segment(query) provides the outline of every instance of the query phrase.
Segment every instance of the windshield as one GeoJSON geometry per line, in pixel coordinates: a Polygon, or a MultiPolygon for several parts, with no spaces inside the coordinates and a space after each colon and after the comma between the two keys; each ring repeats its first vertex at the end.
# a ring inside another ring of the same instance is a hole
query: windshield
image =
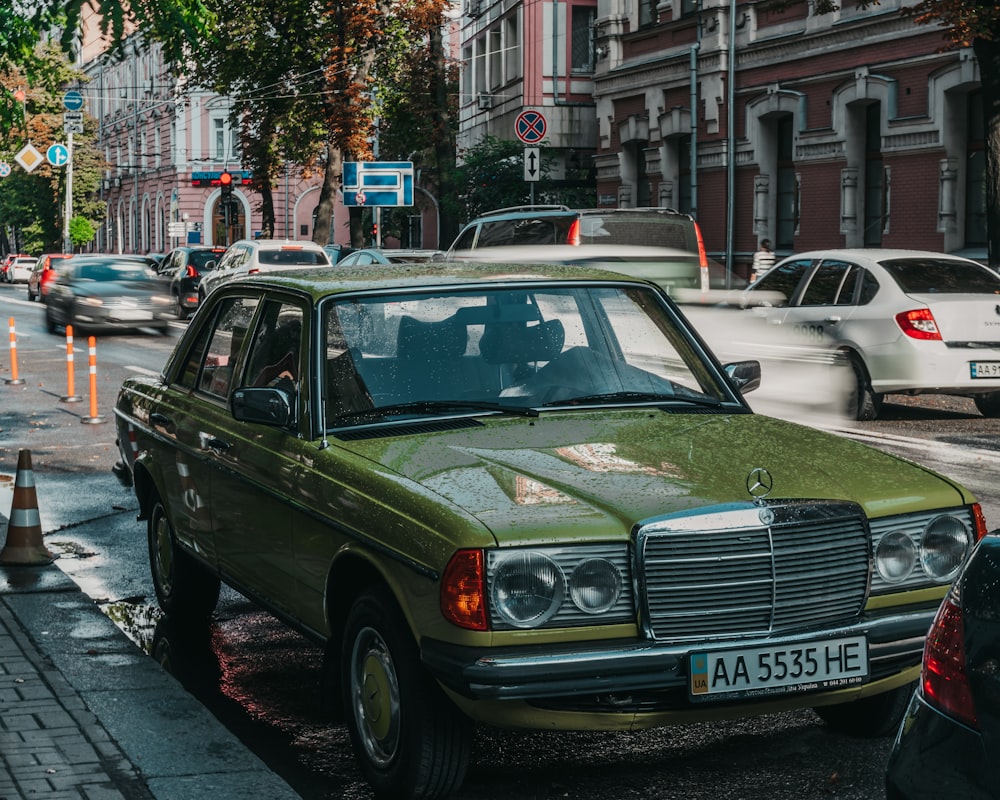
{"type": "Polygon", "coordinates": [[[148,268],[136,264],[116,263],[103,263],[81,264],[78,269],[77,275],[79,279],[97,281],[137,281],[153,279],[154,275],[148,268]]]}
{"type": "Polygon", "coordinates": [[[647,403],[673,406],[685,410],[739,403],[651,289],[604,286],[519,286],[500,289],[337,299],[325,305],[326,357],[325,397],[328,427],[382,420],[390,416],[522,411],[547,407],[647,403]]]}

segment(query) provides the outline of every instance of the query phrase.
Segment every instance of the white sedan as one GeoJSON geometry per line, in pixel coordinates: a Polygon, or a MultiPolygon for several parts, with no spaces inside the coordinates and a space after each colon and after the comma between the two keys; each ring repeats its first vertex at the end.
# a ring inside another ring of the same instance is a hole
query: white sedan
{"type": "Polygon", "coordinates": [[[848,414],[860,420],[876,418],[885,393],[944,394],[972,397],[982,415],[1000,417],[1000,274],[976,261],[934,252],[880,249],[845,249],[805,252],[784,259],[743,292],[743,311],[783,330],[788,341],[815,344],[845,355],[853,369],[855,386],[850,395],[848,414]]]}

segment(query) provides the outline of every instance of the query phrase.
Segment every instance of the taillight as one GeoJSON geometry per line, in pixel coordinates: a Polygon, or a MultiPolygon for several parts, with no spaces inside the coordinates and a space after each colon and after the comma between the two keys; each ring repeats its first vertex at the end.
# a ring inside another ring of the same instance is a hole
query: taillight
{"type": "Polygon", "coordinates": [[[580,245],[580,219],[575,219],[570,225],[567,236],[567,244],[575,246],[580,245]]]}
{"type": "Polygon", "coordinates": [[[926,639],[924,652],[921,682],[923,696],[931,705],[969,727],[979,728],[967,675],[964,641],[964,626],[961,606],[960,591],[957,582],[939,609],[926,639]]]}
{"type": "Polygon", "coordinates": [[[193,265],[188,264],[186,268],[186,278],[194,278],[199,277],[200,273],[195,269],[193,265]]]}
{"type": "Polygon", "coordinates": [[[483,552],[479,550],[460,550],[455,553],[446,567],[441,581],[440,602],[442,614],[447,620],[460,627],[475,630],[488,630],[488,622],[485,597],[485,577],[483,552]]]}
{"type": "Polygon", "coordinates": [[[912,338],[923,340],[941,340],[942,337],[930,309],[922,308],[896,314],[895,319],[903,333],[912,338]]]}

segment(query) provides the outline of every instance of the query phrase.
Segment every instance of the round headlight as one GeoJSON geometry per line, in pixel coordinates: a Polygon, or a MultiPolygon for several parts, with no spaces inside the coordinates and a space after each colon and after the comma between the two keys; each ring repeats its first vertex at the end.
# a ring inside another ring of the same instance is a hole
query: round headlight
{"type": "Polygon", "coordinates": [[[877,547],[875,557],[876,568],[882,579],[889,583],[898,583],[906,579],[911,573],[917,561],[916,548],[912,540],[906,533],[899,531],[894,531],[883,536],[877,547]]]}
{"type": "Polygon", "coordinates": [[[606,612],[616,604],[622,592],[622,577],[618,568],[611,562],[603,558],[592,558],[581,563],[574,569],[569,581],[570,596],[575,606],[580,610],[588,614],[598,614],[606,612]]]}
{"type": "Polygon", "coordinates": [[[494,608],[503,620],[516,627],[527,628],[539,626],[551,618],[558,610],[565,596],[565,582],[562,572],[556,563],[544,554],[536,552],[524,552],[509,555],[496,567],[492,580],[491,597],[494,608]]]}
{"type": "Polygon", "coordinates": [[[947,515],[942,515],[931,522],[925,529],[921,539],[920,560],[925,571],[931,578],[942,582],[951,580],[957,574],[965,559],[970,543],[970,536],[967,527],[957,518],[947,515]]]}

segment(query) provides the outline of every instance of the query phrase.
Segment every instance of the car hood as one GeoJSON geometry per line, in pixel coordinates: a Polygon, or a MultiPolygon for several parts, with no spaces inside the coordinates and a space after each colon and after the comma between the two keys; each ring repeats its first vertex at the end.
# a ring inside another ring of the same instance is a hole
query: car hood
{"type": "Polygon", "coordinates": [[[501,543],[549,538],[591,539],[627,536],[636,522],[684,510],[751,501],[748,481],[753,470],[764,467],[774,479],[768,502],[784,499],[837,499],[858,501],[870,517],[964,504],[973,501],[958,485],[922,467],[842,437],[784,421],[752,414],[728,415],[671,414],[657,410],[602,410],[590,413],[570,412],[543,413],[537,418],[480,418],[481,425],[450,431],[421,432],[418,424],[403,434],[342,444],[405,480],[412,491],[431,492],[483,523],[501,543]]]}
{"type": "Polygon", "coordinates": [[[84,281],[72,283],[72,287],[75,294],[96,297],[118,297],[135,296],[146,297],[156,293],[162,293],[166,291],[166,285],[164,281],[152,278],[147,280],[109,281],[84,281]]]}

